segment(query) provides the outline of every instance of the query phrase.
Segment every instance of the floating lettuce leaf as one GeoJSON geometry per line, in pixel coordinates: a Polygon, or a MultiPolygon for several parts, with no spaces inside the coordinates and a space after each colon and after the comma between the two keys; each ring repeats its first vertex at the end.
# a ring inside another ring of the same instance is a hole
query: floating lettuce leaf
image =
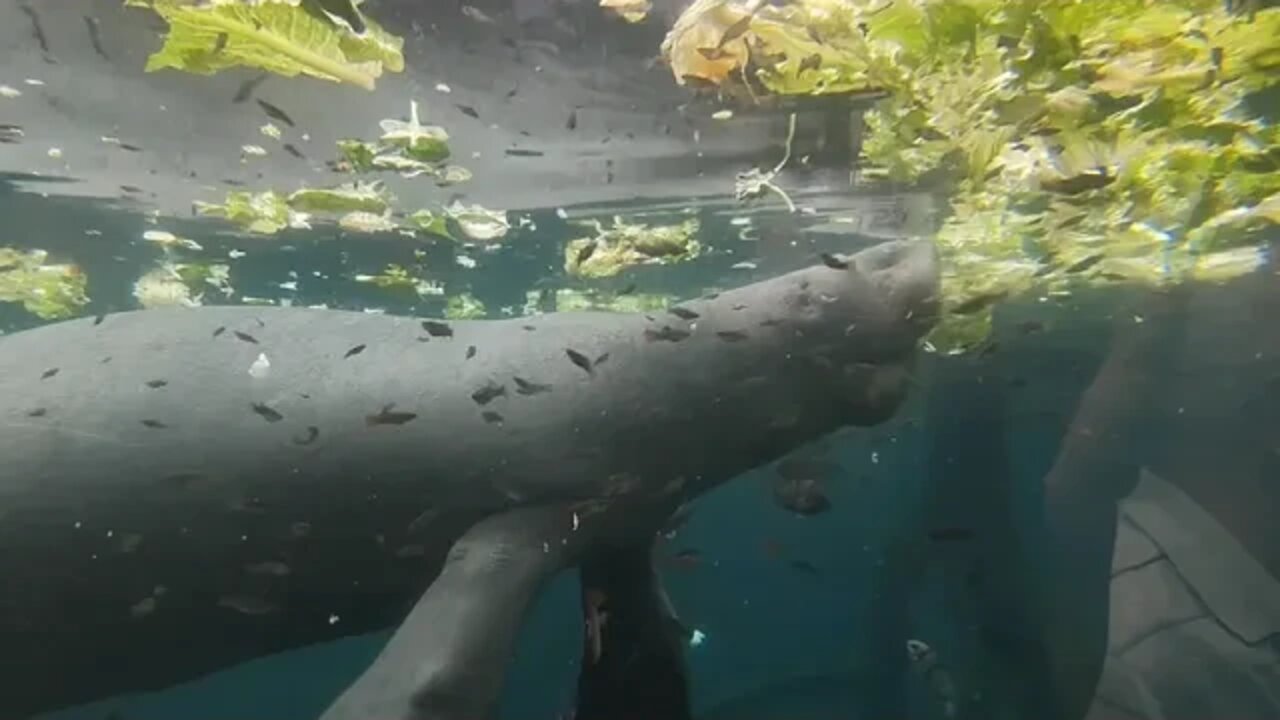
{"type": "Polygon", "coordinates": [[[353,211],[342,216],[338,222],[339,226],[345,230],[356,232],[374,233],[379,232],[388,232],[396,230],[398,226],[387,214],[359,211],[353,211]]]}
{"type": "Polygon", "coordinates": [[[22,251],[10,248],[0,248],[0,302],[19,302],[29,312],[44,320],[54,320],[74,316],[88,301],[85,291],[87,279],[76,266],[68,264],[47,264],[47,251],[39,250],[22,251]]]}
{"type": "Polygon", "coordinates": [[[290,207],[298,211],[337,213],[359,211],[382,214],[390,207],[391,199],[379,183],[354,183],[332,188],[307,188],[296,191],[287,197],[287,202],[290,207]]]}
{"type": "Polygon", "coordinates": [[[565,271],[571,275],[597,278],[614,276],[628,267],[647,264],[663,264],[688,260],[697,256],[701,248],[695,237],[699,229],[699,221],[694,217],[676,225],[652,226],[625,223],[621,217],[615,217],[611,228],[607,229],[596,220],[587,224],[595,229],[595,236],[576,239],[569,242],[565,250],[565,271]]]}
{"type": "Polygon", "coordinates": [[[436,184],[440,186],[445,187],[463,183],[471,180],[473,176],[470,170],[464,167],[453,165],[449,165],[436,172],[436,184]]]}
{"type": "Polygon", "coordinates": [[[146,309],[165,307],[195,307],[201,304],[200,296],[193,296],[191,289],[173,265],[166,264],[150,271],[138,278],[133,287],[133,295],[142,307],[146,309]]]}
{"type": "Polygon", "coordinates": [[[289,78],[301,74],[328,80],[351,83],[371,90],[384,70],[395,72],[403,71],[402,40],[385,32],[368,18],[361,18],[366,31],[357,34],[347,26],[308,12],[301,0],[208,0],[199,4],[184,0],[124,0],[127,6],[151,8],[167,21],[170,28],[163,47],[147,60],[147,72],[168,68],[205,75],[236,66],[258,67],[289,78]]]}
{"type": "Polygon", "coordinates": [[[628,22],[635,23],[643,21],[652,8],[651,0],[600,0],[600,7],[610,10],[620,16],[628,22]]]}
{"type": "Polygon", "coordinates": [[[464,293],[448,298],[445,310],[445,317],[449,319],[479,319],[487,316],[487,310],[483,303],[469,293],[464,293]]]}
{"type": "Polygon", "coordinates": [[[425,126],[420,123],[417,100],[411,102],[411,112],[409,122],[392,119],[384,119],[380,123],[383,133],[381,140],[384,144],[402,149],[405,154],[414,159],[425,162],[436,162],[449,158],[448,134],[443,128],[436,126],[425,126]]]}
{"type": "Polygon", "coordinates": [[[346,163],[348,170],[356,172],[369,172],[375,169],[374,160],[377,153],[377,147],[373,144],[353,139],[344,139],[336,141],[342,161],[346,163]]]}
{"type": "Polygon", "coordinates": [[[370,283],[382,288],[395,289],[408,289],[414,291],[419,297],[438,296],[443,294],[443,289],[438,285],[427,280],[415,276],[402,265],[387,265],[383,272],[376,275],[356,275],[354,279],[358,282],[370,283]]]}
{"type": "Polygon", "coordinates": [[[945,317],[930,339],[941,352],[978,347],[987,331],[992,304],[1028,290],[1068,291],[1070,286],[1125,282],[1149,284],[1218,280],[1258,270],[1264,237],[1278,225],[1273,198],[1280,195],[1280,130],[1259,99],[1280,91],[1280,7],[1266,7],[1235,15],[1226,3],[1207,0],[1164,3],[1109,0],[789,0],[761,5],[747,0],[696,0],[684,12],[664,41],[663,52],[678,82],[694,77],[736,97],[763,103],[779,97],[874,91],[883,97],[867,112],[858,173],[865,179],[947,192],[951,208],[937,236],[943,264],[945,317]]]}
{"type": "Polygon", "coordinates": [[[510,229],[505,212],[489,210],[479,205],[466,206],[456,201],[444,209],[446,214],[459,228],[466,237],[483,242],[490,242],[502,239],[510,229]]]}
{"type": "Polygon", "coordinates": [[[203,216],[222,217],[245,228],[248,232],[264,234],[274,234],[288,227],[299,228],[309,228],[307,215],[290,209],[286,196],[274,191],[255,193],[244,191],[231,191],[227,196],[225,203],[221,205],[197,201],[194,205],[197,213],[203,216]]]}
{"type": "Polygon", "coordinates": [[[447,214],[435,213],[425,209],[416,211],[410,215],[406,219],[410,225],[428,233],[452,240],[456,240],[449,230],[447,214]]]}

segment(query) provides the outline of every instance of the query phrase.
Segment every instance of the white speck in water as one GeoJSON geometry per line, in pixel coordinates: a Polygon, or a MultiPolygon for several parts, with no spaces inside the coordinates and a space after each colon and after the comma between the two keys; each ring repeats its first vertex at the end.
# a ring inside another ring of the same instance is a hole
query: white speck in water
{"type": "Polygon", "coordinates": [[[24,83],[30,86],[44,86],[45,82],[41,80],[32,78],[24,78],[24,83]]]}
{"type": "Polygon", "coordinates": [[[247,535],[242,535],[241,538],[241,540],[247,542],[247,535]]]}
{"type": "Polygon", "coordinates": [[[878,452],[873,451],[870,456],[872,464],[879,464],[879,459],[878,452]]]}
{"type": "Polygon", "coordinates": [[[474,269],[477,265],[476,260],[466,255],[460,255],[455,258],[455,262],[461,267],[469,269],[474,269]]]}
{"type": "Polygon", "coordinates": [[[578,531],[580,524],[580,520],[578,515],[575,511],[572,515],[572,527],[573,531],[578,531]]]}
{"type": "Polygon", "coordinates": [[[271,367],[270,362],[265,353],[260,353],[257,358],[250,367],[248,372],[252,377],[260,379],[267,376],[271,367]]]}
{"type": "Polygon", "coordinates": [[[330,614],[328,620],[329,624],[332,625],[336,624],[340,619],[338,615],[334,614],[330,614]]]}
{"type": "Polygon", "coordinates": [[[109,538],[113,537],[113,532],[112,530],[108,530],[107,532],[106,530],[106,537],[109,538]]]}
{"type": "Polygon", "coordinates": [[[702,631],[695,629],[691,635],[689,642],[691,647],[698,647],[706,640],[706,636],[702,631]]]}
{"type": "Polygon", "coordinates": [[[563,219],[567,219],[568,215],[567,211],[563,208],[556,208],[556,214],[559,218],[563,219]]]}
{"type": "Polygon", "coordinates": [[[55,159],[59,159],[62,158],[63,154],[61,149],[56,147],[51,147],[47,152],[48,157],[55,159]]]}
{"type": "Polygon", "coordinates": [[[297,281],[288,281],[284,282],[278,283],[278,287],[285,290],[293,291],[297,290],[297,281]]]}
{"type": "Polygon", "coordinates": [[[542,546],[544,554],[549,552],[550,548],[549,543],[543,541],[542,546]]]}
{"type": "Polygon", "coordinates": [[[82,523],[80,521],[76,521],[74,524],[74,528],[76,529],[80,529],[82,527],[82,523]]]}
{"type": "Polygon", "coordinates": [[[435,87],[436,91],[447,94],[451,93],[451,89],[447,84],[443,83],[438,83],[435,87]]]}
{"type": "Polygon", "coordinates": [[[0,97],[9,98],[13,98],[20,97],[22,94],[20,90],[7,85],[0,85],[0,97]]]}
{"type": "Polygon", "coordinates": [[[755,269],[758,267],[756,263],[748,261],[744,261],[733,264],[730,269],[751,270],[755,269]]]}
{"type": "Polygon", "coordinates": [[[246,252],[239,250],[233,249],[228,252],[228,257],[234,259],[244,258],[247,254],[246,252]]]}
{"type": "Polygon", "coordinates": [[[1141,315],[1134,315],[1133,318],[1134,322],[1138,324],[1142,324],[1145,320],[1141,315]]]}

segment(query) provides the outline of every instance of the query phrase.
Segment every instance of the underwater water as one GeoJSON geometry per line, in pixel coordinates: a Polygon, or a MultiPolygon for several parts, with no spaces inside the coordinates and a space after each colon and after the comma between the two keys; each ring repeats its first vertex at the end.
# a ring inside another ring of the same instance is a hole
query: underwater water
{"type": "MultiPolygon", "coordinates": [[[[506,719],[696,720],[1263,720],[1280,717],[1280,184],[1280,95],[1270,51],[1224,60],[1195,39],[1235,29],[1216,4],[1187,2],[1144,25],[1104,32],[1106,11],[1079,21],[1080,47],[1169,42],[1216,72],[1199,86],[1144,86],[1165,56],[1073,81],[1108,120],[1083,162],[1067,147],[1053,148],[1054,181],[1026,171],[1045,127],[981,135],[990,119],[1027,113],[1012,90],[996,111],[949,124],[942,111],[978,94],[934,88],[937,126],[884,139],[882,87],[829,96],[804,84],[848,48],[845,10],[875,27],[876,3],[803,0],[779,3],[555,0],[302,2],[332,32],[343,13],[363,14],[404,39],[403,70],[376,75],[376,89],[236,67],[209,74],[143,70],[166,30],[160,11],[108,2],[48,4],[0,1],[0,576],[0,720],[475,719],[474,706],[506,719]],[[779,105],[729,92],[737,38],[763,63],[788,22],[805,27],[804,56],[783,61],[745,89],[787,95],[779,105]],[[1218,102],[1244,76],[1250,107],[1170,141],[1178,112],[1218,102]],[[984,173],[952,186],[918,170],[947,134],[984,173]],[[695,10],[713,38],[686,57],[657,45],[695,10]],[[299,407],[314,395],[361,408],[353,426],[299,407]],[[1111,130],[1139,115],[1144,150],[1123,146],[1111,130]],[[522,518],[529,507],[556,512],[554,532],[522,518]],[[723,319],[765,308],[750,327],[723,319]],[[668,66],[700,74],[676,83],[668,66]],[[869,172],[889,157],[889,180],[869,172]]],[[[928,16],[934,33],[971,21],[975,38],[999,25],[994,0],[928,16]]],[[[241,50],[235,30],[220,30],[204,63],[241,50]]],[[[1253,3],[1254,23],[1280,28],[1275,3],[1253,3]]],[[[1024,91],[1057,111],[1081,98],[1024,91]]],[[[906,65],[920,48],[888,25],[906,65]]]]}

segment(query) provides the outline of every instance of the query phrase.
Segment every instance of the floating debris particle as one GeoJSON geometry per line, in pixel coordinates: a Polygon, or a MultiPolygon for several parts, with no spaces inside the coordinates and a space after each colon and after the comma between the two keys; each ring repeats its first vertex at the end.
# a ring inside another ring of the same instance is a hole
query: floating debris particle
{"type": "Polygon", "coordinates": [[[21,91],[8,85],[0,85],[0,97],[9,98],[16,98],[22,95],[21,91]]]}
{"type": "Polygon", "coordinates": [[[219,598],[217,606],[251,616],[262,616],[275,612],[278,607],[264,599],[258,597],[245,595],[233,595],[219,598]]]}
{"type": "Polygon", "coordinates": [[[281,131],[274,123],[268,123],[261,126],[259,130],[262,135],[278,141],[283,137],[281,131]]]}
{"type": "Polygon", "coordinates": [[[747,261],[742,261],[731,265],[731,269],[744,270],[755,270],[758,266],[755,262],[747,261]]]}
{"type": "Polygon", "coordinates": [[[50,147],[47,152],[48,157],[55,159],[60,159],[63,157],[63,153],[61,149],[56,147],[50,147]]]}
{"type": "Polygon", "coordinates": [[[461,13],[468,18],[474,21],[486,24],[496,24],[495,20],[476,7],[469,5],[461,5],[461,13]]]}
{"type": "Polygon", "coordinates": [[[149,615],[154,612],[157,606],[157,598],[154,596],[149,596],[130,606],[130,616],[135,619],[140,619],[149,615]]]}
{"type": "Polygon", "coordinates": [[[711,118],[720,121],[728,120],[734,117],[733,111],[728,109],[723,109],[712,114],[711,118]]]}
{"type": "Polygon", "coordinates": [[[268,154],[265,148],[257,145],[246,144],[241,146],[241,151],[243,155],[260,157],[265,156],[268,154]]]}
{"type": "Polygon", "coordinates": [[[435,85],[435,89],[439,92],[443,93],[448,94],[452,92],[450,86],[444,83],[439,83],[435,85]]]}
{"type": "Polygon", "coordinates": [[[145,241],[156,243],[164,247],[179,247],[194,251],[199,251],[204,250],[202,246],[193,240],[177,236],[170,232],[162,230],[149,230],[144,232],[142,236],[145,241]]]}
{"type": "Polygon", "coordinates": [[[261,379],[266,377],[269,373],[271,365],[269,360],[265,353],[260,353],[248,369],[248,374],[255,379],[261,379]]]}

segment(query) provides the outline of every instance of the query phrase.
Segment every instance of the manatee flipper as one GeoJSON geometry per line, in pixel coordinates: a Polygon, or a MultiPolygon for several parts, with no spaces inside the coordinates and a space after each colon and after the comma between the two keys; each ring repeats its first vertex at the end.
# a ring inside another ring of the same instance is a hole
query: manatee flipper
{"type": "Polygon", "coordinates": [[[512,654],[517,633],[526,612],[546,581],[570,562],[582,536],[570,527],[572,511],[560,506],[514,510],[480,521],[452,546],[442,569],[371,666],[321,715],[321,720],[484,720],[495,718],[503,679],[512,654]]]}
{"type": "Polygon", "coordinates": [[[597,550],[586,556],[580,570],[584,613],[587,629],[579,681],[576,720],[690,720],[689,687],[683,653],[688,634],[677,618],[652,562],[652,543],[647,541],[630,546],[597,550]]]}

